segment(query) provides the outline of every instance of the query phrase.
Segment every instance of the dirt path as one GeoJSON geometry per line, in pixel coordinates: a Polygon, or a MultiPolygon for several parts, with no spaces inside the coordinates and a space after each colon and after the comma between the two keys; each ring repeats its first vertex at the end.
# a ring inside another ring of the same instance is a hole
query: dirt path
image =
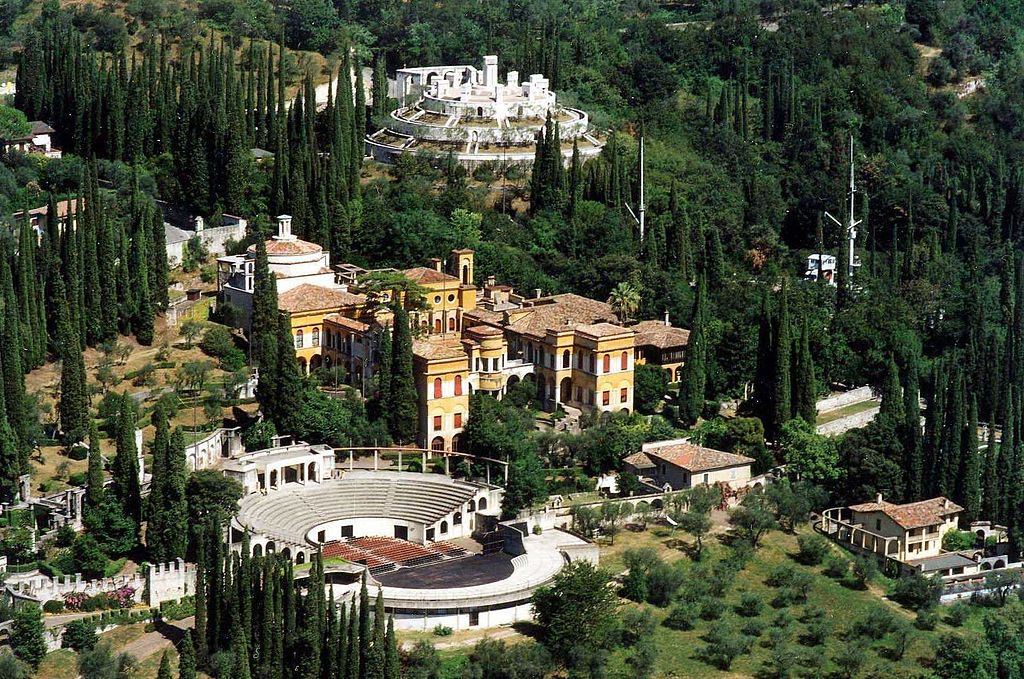
{"type": "Polygon", "coordinates": [[[119,650],[130,654],[140,661],[179,642],[183,638],[185,630],[194,626],[194,616],[171,622],[163,621],[156,623],[156,629],[129,643],[119,650]]]}

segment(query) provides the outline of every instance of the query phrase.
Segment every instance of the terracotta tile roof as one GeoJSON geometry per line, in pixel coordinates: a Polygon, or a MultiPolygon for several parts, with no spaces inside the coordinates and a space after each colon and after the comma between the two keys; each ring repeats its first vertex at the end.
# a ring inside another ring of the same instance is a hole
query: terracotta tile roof
{"type": "Polygon", "coordinates": [[[943,523],[945,517],[964,511],[962,507],[944,497],[940,496],[935,498],[902,505],[891,503],[886,501],[865,503],[848,507],[851,511],[859,513],[882,512],[901,527],[908,530],[943,523]]]}
{"type": "Polygon", "coordinates": [[[693,473],[744,465],[754,463],[753,459],[745,456],[712,449],[689,443],[677,443],[644,451],[649,458],[663,461],[693,473]]]}
{"type": "Polygon", "coordinates": [[[413,282],[421,284],[427,284],[447,282],[457,282],[460,280],[455,277],[428,267],[415,267],[401,271],[403,275],[413,282]]]}
{"type": "Polygon", "coordinates": [[[426,360],[458,359],[462,358],[468,360],[468,355],[461,339],[457,338],[430,338],[432,339],[414,340],[413,345],[413,352],[416,357],[426,360]]]}
{"type": "Polygon", "coordinates": [[[523,311],[527,312],[508,325],[517,332],[542,337],[551,329],[555,330],[612,321],[617,317],[610,305],[578,295],[569,293],[540,298],[530,301],[529,305],[524,305],[523,311]]]}
{"type": "Polygon", "coordinates": [[[357,295],[337,289],[333,289],[306,283],[278,295],[278,306],[280,310],[292,313],[328,309],[333,309],[365,303],[366,299],[363,295],[357,295]]]}
{"type": "Polygon", "coordinates": [[[498,336],[503,335],[502,330],[493,326],[487,325],[476,325],[465,329],[466,334],[483,337],[498,336]]]}
{"type": "Polygon", "coordinates": [[[576,331],[594,338],[601,338],[633,333],[632,329],[610,323],[602,322],[603,323],[589,324],[576,326],[576,331]]]}
{"type": "Polygon", "coordinates": [[[661,349],[680,347],[685,346],[688,342],[690,331],[686,329],[670,326],[666,326],[662,321],[650,320],[641,322],[631,326],[636,332],[635,345],[640,346],[651,346],[661,349]]]}
{"type": "Polygon", "coordinates": [[[639,452],[628,456],[623,459],[623,462],[629,464],[638,469],[654,468],[655,466],[649,457],[643,452],[639,452]]]}
{"type": "MultiPolygon", "coordinates": [[[[309,254],[322,252],[323,248],[319,245],[306,241],[298,239],[290,240],[271,239],[266,241],[266,251],[269,256],[278,255],[288,255],[309,254]]],[[[255,253],[256,245],[250,245],[247,251],[255,253]]]]}
{"type": "Polygon", "coordinates": [[[481,307],[475,309],[463,312],[463,317],[464,321],[477,321],[481,323],[486,323],[492,325],[501,325],[504,317],[502,313],[481,307]]]}
{"type": "Polygon", "coordinates": [[[56,130],[43,121],[30,121],[31,129],[30,135],[56,134],[56,130]]]}
{"type": "MultiPolygon", "coordinates": [[[[77,212],[77,203],[78,199],[68,199],[55,202],[58,216],[62,218],[68,216],[69,210],[77,212]]],[[[48,211],[48,206],[45,205],[40,207],[31,209],[28,212],[30,218],[35,217],[45,217],[48,211]]],[[[13,219],[20,219],[23,213],[19,211],[13,214],[13,219]]]]}
{"type": "Polygon", "coordinates": [[[371,327],[367,324],[340,314],[331,314],[324,317],[324,321],[328,321],[345,328],[359,332],[363,332],[371,327]]]}

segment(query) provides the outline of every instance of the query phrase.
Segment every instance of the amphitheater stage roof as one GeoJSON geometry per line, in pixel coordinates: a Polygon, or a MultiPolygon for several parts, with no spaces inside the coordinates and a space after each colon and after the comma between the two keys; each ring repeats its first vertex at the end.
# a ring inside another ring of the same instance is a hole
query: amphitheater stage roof
{"type": "Polygon", "coordinates": [[[445,561],[426,566],[399,569],[375,576],[377,581],[385,587],[395,587],[432,590],[481,585],[501,581],[513,575],[512,557],[503,553],[480,555],[445,561]]]}

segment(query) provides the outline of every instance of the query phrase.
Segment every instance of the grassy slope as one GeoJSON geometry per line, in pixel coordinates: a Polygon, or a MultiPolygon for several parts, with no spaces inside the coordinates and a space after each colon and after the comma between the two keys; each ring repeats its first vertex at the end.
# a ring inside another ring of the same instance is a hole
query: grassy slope
{"type": "MultiPolygon", "coordinates": [[[[821,567],[809,568],[797,563],[791,556],[797,552],[796,536],[776,532],[770,535],[754,558],[739,575],[725,598],[727,611],[721,618],[739,628],[743,620],[733,610],[743,592],[755,592],[767,603],[759,618],[766,624],[765,634],[751,646],[750,652],[738,658],[729,672],[720,671],[700,660],[699,653],[704,644],[701,638],[711,623],[700,620],[693,631],[680,632],[659,625],[656,634],[658,654],[656,677],[758,677],[770,651],[760,643],[767,642],[767,633],[778,610],[768,605],[776,591],[763,582],[772,569],[781,564],[788,564],[815,575],[814,585],[806,604],[787,607],[794,620],[795,640],[805,627],[798,620],[804,608],[810,604],[825,608],[835,631],[823,647],[809,649],[794,642],[794,653],[819,653],[830,659],[825,672],[834,670],[831,660],[846,641],[839,636],[874,606],[887,606],[898,615],[912,620],[913,614],[881,598],[887,585],[881,577],[865,592],[852,590],[821,574],[821,567]]],[[[884,650],[893,644],[888,638],[870,644],[864,670],[877,669],[884,676],[902,676],[920,671],[928,662],[936,637],[952,629],[943,623],[933,632],[915,630],[908,651],[901,661],[887,660],[884,650]]],[[[644,534],[623,533],[603,555],[605,565],[617,570],[621,565],[621,553],[631,547],[654,546],[669,560],[684,560],[689,568],[689,557],[673,546],[683,535],[673,535],[664,527],[653,527],[644,534]]],[[[626,653],[619,651],[613,659],[611,676],[631,676],[624,662],[626,653]]],[[[975,609],[966,627],[977,628],[982,613],[975,609]]],[[[712,545],[710,559],[719,559],[726,548],[720,545],[712,545]]],[[[653,609],[658,621],[665,617],[667,610],[653,609]]]]}

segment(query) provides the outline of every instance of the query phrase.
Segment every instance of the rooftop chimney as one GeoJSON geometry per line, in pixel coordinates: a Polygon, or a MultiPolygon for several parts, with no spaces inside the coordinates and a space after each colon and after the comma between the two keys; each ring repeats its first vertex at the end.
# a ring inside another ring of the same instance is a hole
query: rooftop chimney
{"type": "Polygon", "coordinates": [[[945,509],[949,509],[950,507],[950,502],[948,498],[943,498],[943,508],[945,509]]]}
{"type": "Polygon", "coordinates": [[[494,287],[496,283],[496,277],[493,275],[489,276],[488,276],[485,283],[487,287],[494,287]]]}
{"type": "Polygon", "coordinates": [[[664,325],[667,327],[671,327],[669,312],[667,309],[664,312],[664,325]]]}
{"type": "Polygon", "coordinates": [[[542,289],[540,288],[535,288],[534,291],[534,297],[535,299],[539,299],[541,297],[542,293],[542,289]]]}
{"type": "Polygon", "coordinates": [[[877,493],[876,496],[876,502],[881,505],[883,501],[883,497],[882,493],[877,493]]]}
{"type": "Polygon", "coordinates": [[[442,268],[442,259],[435,257],[429,260],[433,269],[438,272],[441,272],[442,268]]]}

